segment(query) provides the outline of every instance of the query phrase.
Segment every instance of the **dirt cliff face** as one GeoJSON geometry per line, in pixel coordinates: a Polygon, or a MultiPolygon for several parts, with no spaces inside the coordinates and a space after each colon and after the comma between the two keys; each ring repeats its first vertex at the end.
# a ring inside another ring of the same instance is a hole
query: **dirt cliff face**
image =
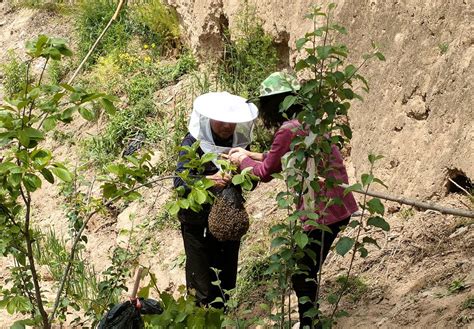
{"type": "MultiPolygon", "coordinates": [[[[376,173],[389,185],[391,191],[421,198],[430,198],[444,195],[447,191],[447,177],[460,174],[474,180],[474,94],[473,90],[474,16],[472,2],[464,0],[419,2],[414,0],[398,1],[382,1],[372,0],[355,2],[349,1],[336,1],[335,20],[347,28],[350,33],[341,40],[351,49],[351,62],[360,63],[362,54],[370,50],[372,40],[377,43],[387,58],[386,62],[372,62],[362,72],[368,80],[372,89],[363,102],[355,102],[350,111],[350,120],[354,133],[351,156],[354,174],[358,176],[368,170],[367,154],[372,152],[386,156],[376,169],[376,173]]],[[[218,55],[222,45],[221,36],[224,28],[235,26],[236,15],[242,2],[238,0],[167,0],[178,11],[189,43],[196,52],[206,57],[218,55]]],[[[263,19],[266,31],[274,36],[282,62],[291,64],[297,56],[295,49],[295,41],[311,29],[311,23],[303,18],[313,2],[309,0],[282,1],[261,0],[255,2],[259,16],[263,19]]]]}

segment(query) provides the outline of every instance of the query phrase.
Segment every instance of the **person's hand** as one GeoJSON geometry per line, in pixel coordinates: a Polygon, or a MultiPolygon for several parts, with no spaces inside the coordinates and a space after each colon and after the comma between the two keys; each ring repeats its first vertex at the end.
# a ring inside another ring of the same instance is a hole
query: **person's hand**
{"type": "Polygon", "coordinates": [[[239,166],[243,159],[244,159],[249,156],[246,153],[242,152],[235,152],[231,154],[230,154],[228,158],[229,158],[230,162],[235,165],[239,166]]]}
{"type": "Polygon", "coordinates": [[[235,153],[241,153],[245,154],[250,157],[251,152],[241,147],[234,147],[236,148],[231,148],[228,154],[230,156],[235,153]]]}
{"type": "MultiPolygon", "coordinates": [[[[256,152],[252,152],[240,147],[235,147],[237,148],[233,148],[229,151],[228,155],[231,156],[237,153],[241,155],[245,155],[245,156],[257,161],[263,161],[263,154],[261,153],[256,152]]],[[[237,159],[235,158],[234,158],[235,160],[237,159]]]]}
{"type": "Polygon", "coordinates": [[[214,174],[207,176],[206,177],[214,182],[214,186],[218,188],[224,188],[231,180],[231,176],[222,172],[218,172],[214,174]]]}

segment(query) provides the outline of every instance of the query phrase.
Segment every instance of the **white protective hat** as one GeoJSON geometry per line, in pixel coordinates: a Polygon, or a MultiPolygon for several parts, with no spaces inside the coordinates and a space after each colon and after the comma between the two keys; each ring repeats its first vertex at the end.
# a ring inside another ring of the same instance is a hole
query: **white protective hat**
{"type": "Polygon", "coordinates": [[[225,92],[210,92],[205,94],[198,96],[193,103],[193,109],[188,127],[190,134],[195,138],[200,141],[200,146],[204,153],[227,153],[231,147],[224,147],[215,145],[212,135],[210,124],[210,119],[223,122],[237,123],[234,133],[232,147],[246,147],[251,143],[252,139],[253,122],[258,115],[258,108],[252,103],[248,102],[245,98],[225,92]]]}

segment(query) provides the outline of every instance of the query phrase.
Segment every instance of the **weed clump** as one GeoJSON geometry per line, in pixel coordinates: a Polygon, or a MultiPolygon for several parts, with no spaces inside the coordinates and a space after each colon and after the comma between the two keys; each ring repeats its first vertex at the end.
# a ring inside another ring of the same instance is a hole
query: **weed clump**
{"type": "Polygon", "coordinates": [[[6,96],[11,97],[20,92],[24,89],[26,73],[27,68],[25,63],[21,62],[13,51],[9,51],[7,60],[4,64],[0,65],[0,70],[3,76],[2,82],[4,90],[6,96]]]}
{"type": "Polygon", "coordinates": [[[237,241],[249,230],[249,217],[244,207],[244,200],[239,190],[235,186],[231,185],[220,192],[213,204],[209,217],[208,223],[210,232],[220,241],[237,241]]]}

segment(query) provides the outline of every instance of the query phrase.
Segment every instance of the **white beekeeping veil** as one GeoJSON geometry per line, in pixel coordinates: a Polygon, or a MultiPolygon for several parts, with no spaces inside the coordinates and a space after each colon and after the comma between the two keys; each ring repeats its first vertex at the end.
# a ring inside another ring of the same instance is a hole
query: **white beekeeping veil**
{"type": "Polygon", "coordinates": [[[252,142],[252,132],[255,120],[258,115],[258,109],[253,103],[249,103],[245,98],[231,94],[227,92],[211,92],[198,96],[193,103],[193,109],[188,127],[190,134],[195,138],[200,141],[200,146],[204,153],[227,153],[231,147],[224,147],[215,145],[210,124],[210,119],[223,122],[236,123],[233,139],[232,147],[246,147],[252,142]]]}

